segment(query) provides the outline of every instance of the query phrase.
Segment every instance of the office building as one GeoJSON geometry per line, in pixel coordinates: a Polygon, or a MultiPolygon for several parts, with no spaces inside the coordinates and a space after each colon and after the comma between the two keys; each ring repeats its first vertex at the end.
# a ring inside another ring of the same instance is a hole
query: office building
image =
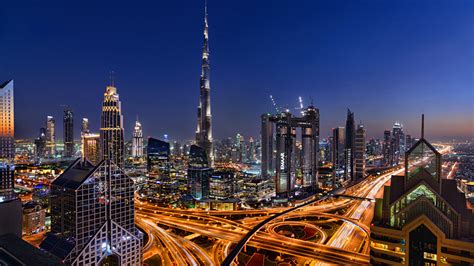
{"type": "Polygon", "coordinates": [[[46,129],[44,128],[40,128],[40,132],[38,138],[35,139],[35,145],[36,151],[35,156],[36,154],[36,160],[38,161],[46,157],[47,151],[47,142],[46,129]]]}
{"type": "Polygon", "coordinates": [[[93,165],[97,165],[100,161],[100,134],[87,132],[88,133],[83,133],[81,140],[82,144],[82,157],[90,161],[93,165]]]}
{"type": "Polygon", "coordinates": [[[344,165],[345,159],[344,161],[345,135],[345,128],[343,127],[336,127],[338,128],[333,128],[332,145],[332,158],[334,173],[334,184],[340,180],[342,178],[344,170],[344,165]]]}
{"type": "Polygon", "coordinates": [[[205,6],[204,31],[204,41],[202,51],[202,60],[200,82],[200,95],[198,107],[198,114],[196,136],[196,144],[204,149],[209,157],[209,162],[212,167],[214,157],[212,131],[212,124],[210,88],[210,57],[208,35],[208,21],[207,6],[205,6]]]}
{"type": "Polygon", "coordinates": [[[0,161],[13,161],[15,153],[14,146],[14,83],[12,79],[0,84],[0,161]]]}
{"type": "Polygon", "coordinates": [[[46,149],[47,157],[51,158],[55,156],[56,152],[56,145],[55,126],[55,121],[53,117],[51,116],[47,116],[46,125],[46,149]]]}
{"type": "Polygon", "coordinates": [[[63,124],[63,129],[64,135],[63,133],[64,141],[64,157],[69,158],[73,157],[75,153],[74,146],[74,140],[73,113],[71,109],[67,107],[64,111],[63,124]]]}
{"type": "Polygon", "coordinates": [[[191,145],[189,154],[188,171],[188,179],[191,195],[196,199],[207,199],[209,196],[210,183],[210,179],[212,175],[213,170],[209,166],[208,157],[205,150],[199,146],[195,145],[191,145]]]}
{"type": "Polygon", "coordinates": [[[221,170],[215,170],[212,174],[210,179],[209,198],[216,200],[224,200],[232,197],[234,192],[234,188],[236,179],[236,174],[237,174],[234,170],[228,169],[223,169],[221,170]]]}
{"type": "Polygon", "coordinates": [[[135,125],[132,138],[132,157],[137,158],[143,157],[143,136],[142,127],[141,123],[137,120],[135,124],[135,125]]]}
{"type": "Polygon", "coordinates": [[[274,137],[273,139],[274,124],[271,120],[272,116],[271,114],[263,114],[261,117],[261,140],[262,144],[261,153],[261,174],[263,178],[268,178],[273,176],[275,169],[274,165],[275,161],[274,150],[274,137]]]}
{"type": "Polygon", "coordinates": [[[153,138],[148,138],[147,147],[147,170],[150,175],[156,177],[169,177],[170,165],[170,143],[153,138]]]}
{"type": "Polygon", "coordinates": [[[355,178],[357,179],[361,179],[365,177],[366,165],[366,134],[365,129],[363,124],[359,124],[356,131],[355,136],[354,154],[355,172],[355,178]]]}
{"type": "Polygon", "coordinates": [[[41,248],[56,256],[69,265],[142,265],[142,235],[134,224],[134,183],[119,167],[109,160],[102,161],[99,165],[95,166],[88,161],[78,158],[51,184],[51,231],[40,245],[41,248]]]}
{"type": "Polygon", "coordinates": [[[101,150],[101,159],[110,160],[119,167],[123,169],[124,163],[124,140],[123,117],[121,111],[121,104],[117,90],[112,81],[111,86],[107,86],[104,96],[102,107],[101,122],[100,136],[101,150]]]}
{"type": "Polygon", "coordinates": [[[424,125],[422,117],[422,131],[420,140],[405,154],[405,174],[398,176],[392,176],[390,184],[384,188],[383,199],[377,199],[374,218],[371,227],[370,244],[371,248],[370,257],[372,265],[402,264],[409,265],[470,265],[474,264],[474,216],[472,210],[467,208],[465,195],[457,189],[456,179],[447,179],[441,175],[442,160],[441,155],[424,137],[424,125]]]}
{"type": "Polygon", "coordinates": [[[355,135],[355,130],[354,113],[348,109],[347,114],[346,124],[345,131],[345,135],[344,158],[344,177],[346,181],[354,180],[354,157],[355,135]]]}

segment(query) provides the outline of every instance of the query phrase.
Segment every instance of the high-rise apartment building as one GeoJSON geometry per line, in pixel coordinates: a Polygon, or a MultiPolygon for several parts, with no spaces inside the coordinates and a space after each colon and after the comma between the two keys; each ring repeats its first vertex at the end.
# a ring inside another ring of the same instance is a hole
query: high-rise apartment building
{"type": "Polygon", "coordinates": [[[135,226],[134,219],[134,187],[133,182],[119,167],[109,160],[105,160],[96,166],[87,161],[79,158],[70,166],[51,185],[51,232],[41,244],[40,247],[58,257],[69,265],[142,265],[142,235],[135,226]]]}
{"type": "Polygon", "coordinates": [[[117,88],[112,84],[106,88],[106,89],[102,106],[101,125],[100,133],[101,151],[101,159],[110,159],[115,164],[121,168],[124,166],[124,140],[123,117],[121,111],[121,104],[117,90],[117,88]]]}
{"type": "Polygon", "coordinates": [[[355,134],[354,156],[355,170],[355,175],[354,175],[356,179],[361,179],[365,177],[366,159],[366,133],[363,124],[359,124],[357,127],[355,134]]]}
{"type": "Polygon", "coordinates": [[[66,108],[64,111],[63,124],[63,129],[64,135],[63,133],[64,145],[64,157],[69,157],[67,158],[73,157],[75,152],[74,149],[74,141],[73,112],[70,108],[66,108]]]}
{"type": "Polygon", "coordinates": [[[56,148],[55,125],[55,121],[53,117],[51,116],[47,116],[46,125],[46,147],[47,151],[46,152],[48,157],[54,157],[56,152],[56,148]]]}
{"type": "Polygon", "coordinates": [[[9,161],[13,161],[15,152],[14,149],[14,83],[12,79],[1,84],[0,85],[0,160],[9,161]]]}
{"type": "Polygon", "coordinates": [[[212,124],[210,88],[210,58],[208,32],[208,23],[207,6],[205,6],[204,31],[204,41],[202,51],[202,61],[200,83],[200,95],[198,109],[198,117],[196,135],[196,144],[204,149],[209,158],[209,162],[212,166],[214,158],[213,146],[212,129],[212,124]]]}
{"type": "Polygon", "coordinates": [[[144,149],[143,144],[143,136],[142,127],[141,123],[137,120],[135,124],[135,125],[132,138],[132,157],[137,158],[143,157],[143,153],[144,149]]]}

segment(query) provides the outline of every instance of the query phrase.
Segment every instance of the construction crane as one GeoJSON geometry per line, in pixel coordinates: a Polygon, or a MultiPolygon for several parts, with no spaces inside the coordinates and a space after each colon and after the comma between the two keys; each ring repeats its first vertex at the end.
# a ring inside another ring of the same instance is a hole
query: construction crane
{"type": "Polygon", "coordinates": [[[275,109],[276,109],[277,113],[280,113],[280,110],[275,101],[272,95],[270,95],[270,98],[275,109]]]}

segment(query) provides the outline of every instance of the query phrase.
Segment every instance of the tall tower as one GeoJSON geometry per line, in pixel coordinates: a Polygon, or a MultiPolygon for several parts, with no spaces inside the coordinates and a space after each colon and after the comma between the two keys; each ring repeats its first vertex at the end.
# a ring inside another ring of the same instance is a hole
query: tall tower
{"type": "Polygon", "coordinates": [[[364,126],[361,122],[357,127],[357,129],[355,135],[354,153],[355,171],[355,175],[354,175],[356,179],[361,179],[365,177],[366,165],[365,160],[366,140],[366,134],[364,126]]]}
{"type": "Polygon", "coordinates": [[[72,157],[74,154],[74,140],[73,119],[73,113],[71,109],[67,107],[64,111],[63,123],[64,141],[64,157],[72,157]]]}
{"type": "Polygon", "coordinates": [[[14,84],[13,80],[9,80],[0,85],[0,149],[0,160],[4,160],[9,161],[13,160],[14,156],[14,84]]]}
{"type": "Polygon", "coordinates": [[[204,31],[204,40],[202,52],[202,70],[200,80],[200,95],[198,109],[198,118],[196,134],[196,144],[201,147],[205,150],[212,166],[213,159],[214,159],[212,139],[211,113],[210,90],[210,68],[209,59],[208,30],[207,7],[207,2],[205,6],[204,31]]]}
{"type": "Polygon", "coordinates": [[[135,158],[142,157],[143,155],[143,136],[142,127],[141,123],[137,120],[135,124],[133,135],[132,146],[132,156],[135,158]]]}
{"type": "Polygon", "coordinates": [[[355,126],[354,117],[354,113],[348,109],[347,116],[345,131],[345,146],[344,153],[345,163],[344,161],[345,169],[344,167],[345,180],[354,179],[354,155],[355,133],[356,129],[355,126]]]}
{"type": "Polygon", "coordinates": [[[46,138],[47,152],[49,157],[54,157],[55,153],[55,121],[53,117],[51,116],[47,116],[46,127],[46,138]]]}
{"type": "Polygon", "coordinates": [[[112,79],[111,85],[106,87],[106,89],[102,106],[101,125],[100,133],[101,153],[101,159],[108,159],[122,169],[124,165],[124,140],[123,117],[121,113],[121,103],[119,99],[119,95],[112,79]]]}

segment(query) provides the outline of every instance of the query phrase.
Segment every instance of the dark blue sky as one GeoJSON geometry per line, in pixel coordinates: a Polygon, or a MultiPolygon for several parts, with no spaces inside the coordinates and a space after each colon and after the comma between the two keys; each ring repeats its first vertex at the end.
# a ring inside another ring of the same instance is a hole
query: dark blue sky
{"type": "MultiPolygon", "coordinates": [[[[219,138],[241,133],[245,136],[259,136],[260,113],[274,111],[268,96],[273,94],[278,104],[292,108],[297,106],[298,95],[307,103],[312,99],[321,112],[322,137],[328,136],[330,128],[344,124],[347,106],[354,111],[357,122],[362,119],[368,130],[368,136],[379,136],[398,119],[405,124],[407,132],[418,137],[420,113],[425,112],[427,119],[427,136],[433,139],[474,137],[474,0],[358,1],[353,0],[301,1],[251,0],[225,1],[209,0],[212,105],[214,136],[219,138]]],[[[0,11],[0,80],[15,78],[16,128],[17,137],[35,137],[47,115],[54,115],[58,122],[58,138],[62,138],[62,104],[72,105],[75,113],[77,131],[81,117],[88,117],[94,130],[99,129],[100,107],[110,70],[116,71],[116,82],[123,106],[126,135],[130,136],[136,114],[142,121],[145,134],[159,137],[166,133],[173,139],[193,139],[196,122],[196,108],[198,99],[203,18],[203,1],[189,0],[166,1],[16,1],[5,1],[0,11]]]]}

